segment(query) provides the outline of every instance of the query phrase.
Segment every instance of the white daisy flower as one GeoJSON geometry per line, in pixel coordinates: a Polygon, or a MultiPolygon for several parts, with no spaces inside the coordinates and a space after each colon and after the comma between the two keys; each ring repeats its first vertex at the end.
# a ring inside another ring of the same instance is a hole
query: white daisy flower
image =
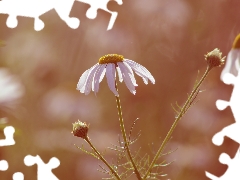
{"type": "Polygon", "coordinates": [[[142,77],[143,80],[145,84],[148,84],[148,80],[150,80],[154,85],[155,83],[155,79],[147,69],[141,65],[133,61],[128,59],[123,59],[125,58],[121,55],[115,54],[107,54],[109,55],[102,56],[99,60],[99,62],[83,73],[77,85],[77,91],[78,89],[81,93],[85,93],[85,96],[89,94],[91,90],[95,92],[95,95],[99,90],[99,84],[102,80],[106,73],[107,81],[108,85],[110,89],[115,95],[116,96],[118,96],[118,91],[117,93],[115,82],[116,78],[116,74],[118,74],[118,77],[120,82],[124,81],[127,87],[130,91],[132,93],[135,95],[136,92],[135,87],[137,86],[133,71],[139,76],[142,77]]]}
{"type": "Polygon", "coordinates": [[[225,66],[221,73],[220,79],[223,81],[226,81],[226,78],[228,78],[233,75],[236,76],[238,75],[238,73],[240,66],[240,34],[235,38],[232,48],[228,54],[225,66]]]}

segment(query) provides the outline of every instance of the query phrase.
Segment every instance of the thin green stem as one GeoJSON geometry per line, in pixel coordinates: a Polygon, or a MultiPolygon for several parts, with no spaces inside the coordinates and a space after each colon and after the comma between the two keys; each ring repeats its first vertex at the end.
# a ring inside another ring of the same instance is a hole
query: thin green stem
{"type": "Polygon", "coordinates": [[[181,109],[181,110],[175,120],[167,134],[162,143],[156,154],[151,163],[146,173],[143,178],[143,180],[145,180],[148,176],[157,160],[161,154],[170,138],[174,130],[177,125],[177,124],[184,114],[189,107],[189,105],[195,97],[196,92],[198,91],[200,86],[204,80],[207,76],[211,69],[212,68],[208,67],[207,68],[204,74],[198,83],[194,88],[184,105],[181,109]]]}
{"type": "MultiPolygon", "coordinates": [[[[119,96],[115,96],[116,98],[118,112],[120,125],[121,131],[125,145],[125,147],[127,151],[128,156],[134,169],[134,173],[135,173],[137,178],[139,179],[137,180],[142,180],[141,176],[134,161],[131,153],[129,147],[129,142],[128,142],[125,129],[124,124],[122,113],[121,107],[120,100],[119,96]]],[[[116,84],[116,90],[118,91],[117,85],[117,81],[116,84]]]]}
{"type": "Polygon", "coordinates": [[[117,180],[121,180],[121,179],[117,173],[108,163],[105,159],[100,153],[93,145],[90,140],[89,137],[86,137],[84,140],[88,143],[93,150],[99,158],[110,170],[113,175],[114,173],[114,177],[115,176],[117,180]]]}

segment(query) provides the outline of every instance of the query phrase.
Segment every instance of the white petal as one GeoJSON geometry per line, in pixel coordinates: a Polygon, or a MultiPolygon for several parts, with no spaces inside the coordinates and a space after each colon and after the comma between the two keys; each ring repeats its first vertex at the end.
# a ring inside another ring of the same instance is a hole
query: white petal
{"type": "Polygon", "coordinates": [[[129,75],[129,72],[127,68],[122,62],[119,62],[117,63],[122,73],[122,76],[125,83],[127,87],[130,91],[132,93],[135,95],[136,92],[135,87],[129,75]]]}
{"type": "Polygon", "coordinates": [[[103,70],[101,75],[100,76],[99,82],[101,82],[103,79],[105,75],[106,71],[106,64],[104,64],[105,66],[104,70],[103,70]]]}
{"type": "Polygon", "coordinates": [[[138,86],[136,83],[136,78],[135,80],[134,74],[131,67],[125,62],[123,60],[123,65],[124,63],[125,67],[127,67],[128,71],[130,77],[132,82],[133,82],[134,86],[138,86]]]}
{"type": "Polygon", "coordinates": [[[119,79],[120,82],[124,81],[123,80],[121,70],[120,71],[119,67],[116,67],[119,79]]]}
{"type": "MultiPolygon", "coordinates": [[[[95,77],[94,75],[94,79],[93,83],[94,81],[93,90],[95,93],[96,94],[99,90],[99,85],[101,76],[103,73],[103,72],[106,72],[105,67],[106,69],[106,64],[101,64],[100,67],[96,72],[95,77]]],[[[106,73],[104,73],[103,77],[105,74],[106,73]]]]}
{"type": "Polygon", "coordinates": [[[87,79],[84,91],[85,95],[88,95],[90,93],[93,79],[94,75],[96,72],[98,68],[100,68],[99,64],[97,64],[91,71],[89,74],[88,78],[87,79]]]}
{"type": "Polygon", "coordinates": [[[77,90],[79,90],[84,86],[88,76],[90,69],[89,69],[85,71],[81,76],[77,85],[77,90]]]}
{"type": "Polygon", "coordinates": [[[138,65],[141,65],[135,62],[130,60],[126,60],[126,62],[132,69],[133,67],[133,69],[138,76],[142,77],[143,80],[145,84],[148,84],[148,78],[146,74],[145,76],[145,71],[143,71],[140,67],[139,69],[138,65]]]}
{"type": "Polygon", "coordinates": [[[97,66],[97,64],[96,64],[89,69],[84,72],[81,76],[77,85],[77,90],[80,90],[80,92],[84,91],[85,89],[86,82],[88,78],[89,74],[92,70],[93,68],[97,66]]]}
{"type": "Polygon", "coordinates": [[[240,59],[240,50],[238,49],[231,49],[231,50],[228,54],[224,69],[222,70],[220,78],[222,80],[224,79],[223,76],[228,73],[230,73],[236,76],[237,76],[238,72],[238,70],[236,66],[236,61],[239,61],[240,59]]]}
{"type": "Polygon", "coordinates": [[[148,84],[148,80],[147,76],[143,75],[144,74],[138,73],[136,70],[135,72],[138,76],[142,77],[143,80],[145,84],[148,84]]]}
{"type": "Polygon", "coordinates": [[[119,96],[115,86],[115,64],[112,63],[108,63],[106,67],[106,72],[107,82],[110,89],[115,95],[115,96],[119,96]]]}
{"type": "Polygon", "coordinates": [[[143,66],[131,60],[127,59],[124,61],[134,70],[136,74],[143,78],[145,84],[147,84],[148,80],[148,79],[154,84],[155,84],[155,80],[154,78],[148,70],[143,66]]]}

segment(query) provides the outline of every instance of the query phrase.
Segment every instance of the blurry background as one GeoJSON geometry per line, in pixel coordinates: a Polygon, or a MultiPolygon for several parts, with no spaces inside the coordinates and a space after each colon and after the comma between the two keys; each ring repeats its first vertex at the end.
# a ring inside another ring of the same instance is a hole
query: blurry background
{"type": "MultiPolygon", "coordinates": [[[[127,131],[129,130],[134,120],[140,118],[133,132],[134,138],[141,129],[141,136],[132,148],[136,150],[141,147],[140,156],[149,153],[152,158],[174,120],[174,112],[171,107],[176,101],[181,105],[185,101],[193,86],[199,70],[199,79],[207,67],[203,55],[215,48],[219,48],[225,57],[230,50],[232,42],[240,29],[240,0],[203,0],[199,1],[185,0],[123,0],[123,5],[119,6],[116,2],[111,1],[107,4],[110,10],[118,12],[118,16],[112,30],[106,31],[110,17],[109,13],[99,10],[96,19],[92,20],[88,19],[85,14],[90,6],[79,2],[75,2],[70,16],[79,18],[81,23],[78,29],[74,30],[68,27],[58,16],[54,10],[48,12],[40,17],[45,23],[45,27],[41,32],[36,32],[33,27],[33,18],[18,17],[19,22],[17,28],[11,29],[6,26],[7,15],[0,14],[0,37],[7,45],[0,49],[0,64],[2,73],[1,77],[9,77],[7,83],[13,87],[5,100],[0,103],[1,118],[6,117],[8,122],[3,125],[11,125],[15,127],[15,146],[0,147],[0,158],[8,161],[10,168],[6,171],[0,171],[0,179],[11,180],[14,172],[22,172],[27,180],[36,180],[37,166],[26,167],[22,161],[26,155],[39,155],[46,164],[52,157],[57,157],[62,164],[52,172],[61,180],[95,180],[105,176],[98,171],[100,162],[77,149],[74,144],[87,146],[83,140],[72,136],[72,123],[79,119],[84,122],[90,123],[89,135],[92,141],[102,153],[106,150],[105,155],[109,161],[116,161],[115,152],[107,149],[112,144],[117,144],[120,131],[114,94],[109,90],[105,78],[100,85],[100,92],[95,96],[93,92],[86,96],[75,89],[80,76],[87,69],[94,65],[102,55],[113,53],[121,54],[145,66],[156,79],[156,84],[145,85],[141,78],[137,77],[137,92],[135,96],[130,93],[124,84],[119,84],[120,94],[127,131]]],[[[239,145],[235,142],[226,138],[223,145],[219,147],[213,145],[211,140],[214,134],[226,126],[234,122],[231,110],[218,111],[215,105],[217,99],[229,100],[233,86],[224,85],[219,79],[222,68],[214,68],[201,88],[204,92],[200,93],[198,97],[200,101],[192,107],[178,125],[168,146],[165,151],[179,149],[170,155],[162,158],[175,163],[162,169],[168,176],[161,179],[186,180],[199,180],[208,179],[205,175],[205,170],[220,177],[228,167],[218,162],[219,155],[224,151],[233,157],[239,145]]],[[[0,131],[0,138],[4,139],[4,135],[0,131]]]]}

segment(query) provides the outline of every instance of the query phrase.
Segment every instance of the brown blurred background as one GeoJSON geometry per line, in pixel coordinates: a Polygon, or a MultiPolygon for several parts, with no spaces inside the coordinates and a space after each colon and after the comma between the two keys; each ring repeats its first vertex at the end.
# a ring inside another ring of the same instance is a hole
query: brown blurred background
{"type": "MultiPolygon", "coordinates": [[[[17,28],[11,29],[6,26],[7,15],[0,14],[0,39],[5,42],[6,46],[0,49],[0,68],[7,68],[10,73],[16,76],[24,89],[16,88],[16,92],[23,91],[22,96],[16,99],[17,103],[12,108],[6,108],[4,104],[0,109],[1,117],[5,117],[9,120],[5,125],[11,125],[15,127],[15,146],[0,147],[0,158],[8,161],[10,168],[6,171],[0,171],[0,179],[11,180],[14,172],[22,172],[27,180],[36,180],[37,166],[26,167],[22,161],[26,155],[39,155],[46,164],[53,157],[57,157],[62,164],[52,172],[61,180],[95,180],[105,176],[98,171],[100,162],[77,149],[74,144],[88,148],[87,144],[83,140],[72,136],[72,123],[79,119],[90,124],[89,135],[92,141],[101,152],[105,151],[106,157],[109,161],[116,161],[115,152],[107,149],[112,144],[117,144],[120,131],[114,94],[109,90],[105,78],[100,85],[100,92],[95,96],[93,92],[86,96],[76,90],[76,85],[82,73],[95,64],[102,55],[113,53],[121,54],[145,66],[156,79],[156,84],[145,85],[141,78],[137,77],[137,92],[135,96],[130,93],[124,84],[119,84],[120,94],[127,131],[129,130],[134,120],[140,118],[133,132],[133,138],[141,129],[141,136],[132,148],[136,150],[141,147],[140,156],[149,153],[152,158],[174,120],[174,112],[170,106],[176,102],[183,104],[195,81],[199,69],[199,77],[204,73],[206,66],[203,55],[215,48],[219,48],[225,57],[230,50],[232,42],[240,30],[240,0],[203,0],[199,1],[185,0],[123,0],[123,5],[119,6],[115,1],[108,2],[109,9],[118,12],[118,16],[112,30],[106,31],[110,17],[109,13],[99,10],[96,19],[92,20],[88,19],[85,14],[90,6],[76,1],[70,15],[80,19],[81,23],[78,29],[74,30],[68,27],[58,16],[54,10],[48,12],[40,17],[45,23],[45,27],[41,32],[34,31],[32,18],[18,17],[19,22],[17,28]]],[[[224,84],[219,79],[222,68],[216,68],[210,74],[201,89],[206,90],[198,95],[199,102],[193,106],[178,125],[165,151],[179,149],[170,155],[162,158],[175,162],[162,170],[169,175],[161,179],[184,180],[199,180],[208,179],[205,175],[205,170],[220,177],[228,167],[218,161],[219,156],[223,151],[233,157],[239,145],[230,139],[226,138],[223,145],[218,147],[211,143],[212,136],[224,127],[235,122],[229,108],[223,111],[217,110],[215,103],[217,99],[229,100],[232,87],[224,84]]],[[[0,138],[5,138],[1,131],[0,138]]]]}

